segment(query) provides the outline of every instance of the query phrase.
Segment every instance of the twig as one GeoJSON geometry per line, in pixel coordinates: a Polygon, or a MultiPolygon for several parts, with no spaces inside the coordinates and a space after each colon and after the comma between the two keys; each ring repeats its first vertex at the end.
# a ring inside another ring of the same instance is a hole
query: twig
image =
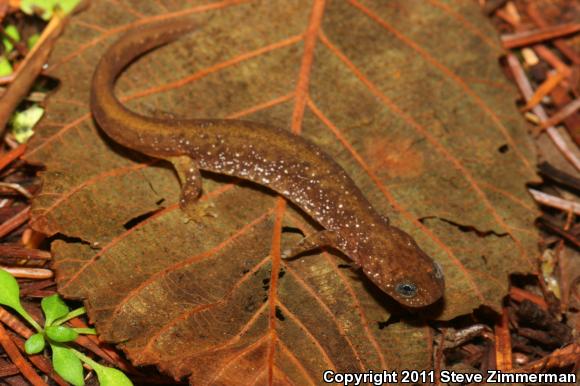
{"type": "Polygon", "coordinates": [[[27,206],[26,207],[4,223],[0,224],[0,238],[5,236],[26,222],[28,219],[30,208],[31,207],[27,206]]]}
{"type": "MultiPolygon", "coordinates": [[[[564,119],[563,123],[564,127],[567,131],[576,145],[576,146],[580,146],[580,114],[572,114],[564,119]]],[[[570,97],[572,89],[564,87],[560,85],[555,88],[551,94],[552,102],[556,108],[560,109],[564,107],[568,104],[572,102],[572,98],[570,97]]]]}
{"type": "Polygon", "coordinates": [[[544,218],[540,218],[537,222],[544,227],[560,236],[578,248],[580,248],[580,241],[573,235],[544,218]]]}
{"type": "Polygon", "coordinates": [[[571,211],[575,214],[580,214],[580,204],[547,194],[543,192],[533,189],[527,189],[532,195],[535,200],[540,204],[559,209],[567,212],[571,211]]]}
{"type": "MultiPolygon", "coordinates": [[[[544,18],[538,8],[536,4],[530,2],[527,7],[526,11],[531,20],[540,28],[544,28],[549,26],[549,24],[544,18]]],[[[576,64],[580,64],[580,56],[562,39],[555,39],[552,43],[569,59],[576,64]]]]}
{"type": "Polygon", "coordinates": [[[4,323],[4,324],[17,333],[21,336],[27,339],[35,333],[35,331],[33,331],[29,328],[19,319],[2,307],[0,307],[0,322],[4,323]]]}
{"type": "Polygon", "coordinates": [[[560,185],[567,187],[576,191],[580,193],[580,179],[567,173],[560,170],[554,167],[550,164],[546,162],[542,162],[542,163],[538,165],[538,170],[541,175],[546,178],[560,185]]]}
{"type": "Polygon", "coordinates": [[[566,24],[554,26],[512,34],[502,36],[501,39],[503,46],[507,49],[530,45],[536,43],[575,33],[580,31],[580,23],[573,23],[571,24],[566,24]]]}
{"type": "Polygon", "coordinates": [[[24,206],[20,205],[21,206],[12,205],[15,201],[11,199],[6,199],[7,203],[8,204],[0,208],[0,224],[7,221],[12,217],[16,215],[23,210],[24,206]]]}
{"type": "Polygon", "coordinates": [[[548,311],[548,306],[544,298],[517,287],[510,287],[509,292],[510,297],[514,300],[518,302],[522,302],[523,300],[527,300],[532,302],[537,305],[544,310],[548,311]]]}
{"type": "Polygon", "coordinates": [[[27,95],[30,88],[40,73],[58,37],[64,29],[64,25],[68,18],[59,13],[55,13],[49,23],[45,28],[39,40],[23,61],[17,71],[13,80],[0,98],[0,130],[4,130],[9,119],[13,111],[23,98],[27,95]]]}
{"type": "Polygon", "coordinates": [[[513,368],[512,359],[512,350],[509,326],[508,310],[504,307],[502,311],[501,323],[496,324],[494,332],[495,334],[495,343],[496,365],[497,370],[508,371],[513,368]]]}
{"type": "MultiPolygon", "coordinates": [[[[34,366],[47,375],[59,385],[62,386],[68,386],[69,384],[56,373],[48,358],[44,356],[40,355],[35,355],[27,357],[34,366]]],[[[21,352],[25,352],[24,345],[25,341],[17,336],[11,333],[11,337],[21,352]]]]}
{"type": "MultiPolygon", "coordinates": [[[[532,86],[527,78],[521,65],[516,57],[512,54],[508,54],[507,59],[509,67],[513,74],[519,88],[526,101],[530,100],[533,94],[532,86]]],[[[576,169],[580,170],[580,161],[568,147],[565,141],[554,126],[546,128],[546,132],[555,145],[569,161],[573,164],[576,169]]],[[[540,119],[543,122],[548,120],[547,114],[541,105],[536,105],[532,110],[540,119]]]]}
{"type": "Polygon", "coordinates": [[[54,280],[50,279],[46,279],[48,280],[44,280],[26,283],[26,285],[21,286],[21,290],[20,293],[21,297],[29,296],[31,297],[35,297],[35,294],[40,292],[48,295],[43,295],[39,297],[55,295],[56,291],[54,290],[48,290],[45,288],[50,287],[55,285],[54,280]]]}
{"type": "Polygon", "coordinates": [[[35,386],[48,386],[36,372],[29,362],[21,354],[16,345],[11,339],[1,322],[0,325],[0,344],[12,361],[19,369],[23,376],[35,386]]]}
{"type": "Polygon", "coordinates": [[[0,359],[0,379],[7,379],[8,377],[20,374],[20,372],[16,366],[3,359],[0,359]]]}
{"type": "Polygon", "coordinates": [[[541,127],[545,129],[546,128],[551,126],[555,126],[573,114],[580,109],[580,98],[577,98],[562,108],[551,117],[547,120],[542,123],[541,127]]]}
{"type": "Polygon", "coordinates": [[[19,184],[16,183],[0,182],[0,188],[3,188],[1,187],[12,189],[18,192],[24,196],[28,199],[32,199],[32,194],[27,190],[19,184]]]}
{"type": "Polygon", "coordinates": [[[560,73],[567,77],[571,75],[572,71],[569,66],[560,60],[560,58],[544,45],[540,44],[532,45],[533,50],[545,61],[549,64],[560,73]]]}
{"type": "Polygon", "coordinates": [[[496,11],[495,15],[503,20],[509,24],[514,28],[516,28],[520,23],[520,22],[519,18],[508,12],[504,9],[500,9],[496,11]]]}
{"type": "Polygon", "coordinates": [[[2,170],[8,165],[15,160],[21,157],[24,153],[26,150],[26,146],[27,145],[23,144],[12,150],[7,153],[3,154],[0,158],[0,170],[2,170]]]}
{"type": "Polygon", "coordinates": [[[11,267],[0,266],[0,268],[7,271],[17,278],[42,279],[48,279],[53,277],[53,271],[48,269],[38,268],[11,267]]]}
{"type": "Polygon", "coordinates": [[[4,244],[0,244],[0,257],[9,258],[25,259],[29,259],[50,260],[51,256],[50,252],[45,251],[37,249],[33,249],[27,248],[19,244],[2,243],[4,244]]]}
{"type": "Polygon", "coordinates": [[[534,93],[531,97],[527,102],[523,110],[527,110],[531,109],[541,102],[541,100],[555,88],[565,77],[563,73],[557,72],[549,75],[547,79],[536,89],[534,93]]]}
{"type": "Polygon", "coordinates": [[[574,343],[562,348],[556,350],[546,357],[530,363],[524,367],[514,370],[520,372],[537,372],[552,368],[559,368],[571,365],[577,365],[577,362],[580,355],[580,346],[578,343],[574,343]]]}

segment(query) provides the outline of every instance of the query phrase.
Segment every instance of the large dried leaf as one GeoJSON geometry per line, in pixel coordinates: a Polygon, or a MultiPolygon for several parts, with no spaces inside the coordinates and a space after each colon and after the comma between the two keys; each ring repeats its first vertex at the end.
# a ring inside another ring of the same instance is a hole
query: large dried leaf
{"type": "Polygon", "coordinates": [[[500,54],[493,32],[473,2],[447,1],[353,1],[203,2],[182,6],[175,2],[95,2],[90,10],[75,18],[54,55],[49,73],[63,81],[61,89],[51,99],[47,116],[27,159],[46,164],[43,193],[34,201],[33,224],[39,230],[58,237],[53,246],[60,293],[68,297],[85,299],[91,316],[103,338],[120,344],[136,364],[157,364],[176,377],[192,374],[197,384],[319,383],[323,368],[350,370],[429,367],[431,331],[418,323],[385,323],[396,307],[341,258],[327,253],[281,263],[278,251],[296,241],[296,235],[281,232],[284,225],[312,231],[312,225],[296,210],[262,188],[206,174],[202,206],[207,216],[187,222],[176,206],[180,189],[174,172],[164,162],[149,160],[109,142],[94,126],[87,107],[90,77],[97,59],[120,33],[160,20],[189,15],[201,27],[195,32],[138,60],[120,79],[118,90],[130,108],[148,115],[191,117],[240,117],[286,127],[302,134],[322,147],[345,168],[377,208],[410,233],[445,268],[447,295],[439,317],[445,319],[468,313],[483,304],[497,308],[506,291],[508,273],[531,271],[536,253],[536,234],[531,226],[535,211],[523,185],[533,177],[533,153],[513,101],[515,94],[498,69],[497,58],[500,54]]]}

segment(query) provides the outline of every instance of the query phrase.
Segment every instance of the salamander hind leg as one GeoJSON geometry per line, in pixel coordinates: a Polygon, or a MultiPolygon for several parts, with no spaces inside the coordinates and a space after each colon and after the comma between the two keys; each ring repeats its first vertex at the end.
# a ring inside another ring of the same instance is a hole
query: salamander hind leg
{"type": "Polygon", "coordinates": [[[204,216],[212,215],[209,210],[209,205],[204,205],[198,202],[202,192],[202,180],[199,168],[196,161],[187,156],[171,157],[169,160],[173,165],[177,173],[181,183],[181,194],[179,202],[180,208],[190,220],[194,221],[204,216]]]}
{"type": "Polygon", "coordinates": [[[323,247],[337,247],[339,237],[337,233],[333,231],[328,230],[324,230],[312,234],[307,236],[300,241],[293,247],[287,250],[283,251],[282,256],[280,256],[284,259],[290,259],[308,251],[323,247]]]}

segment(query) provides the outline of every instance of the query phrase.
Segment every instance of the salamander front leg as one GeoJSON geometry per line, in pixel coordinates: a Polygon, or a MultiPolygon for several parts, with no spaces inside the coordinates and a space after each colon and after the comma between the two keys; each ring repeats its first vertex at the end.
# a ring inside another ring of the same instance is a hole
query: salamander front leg
{"type": "Polygon", "coordinates": [[[309,235],[304,238],[293,247],[287,250],[282,252],[282,259],[289,259],[295,257],[300,254],[309,251],[319,248],[324,247],[337,247],[339,244],[339,237],[337,233],[333,231],[328,230],[324,230],[313,234],[309,235]]]}
{"type": "Polygon", "coordinates": [[[171,157],[169,160],[175,168],[181,183],[181,194],[179,202],[180,209],[184,212],[189,219],[194,220],[198,219],[203,216],[208,214],[207,207],[198,203],[200,197],[202,192],[202,180],[199,168],[196,162],[188,156],[171,157]]]}

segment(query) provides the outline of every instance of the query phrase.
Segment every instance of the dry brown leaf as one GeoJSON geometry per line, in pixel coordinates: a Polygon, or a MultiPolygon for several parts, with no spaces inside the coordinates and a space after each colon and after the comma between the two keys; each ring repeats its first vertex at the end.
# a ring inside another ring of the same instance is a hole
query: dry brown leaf
{"type": "Polygon", "coordinates": [[[385,323],[397,307],[340,257],[325,253],[281,263],[278,251],[296,241],[296,235],[281,232],[281,226],[299,227],[307,233],[313,229],[300,213],[260,187],[208,174],[204,182],[204,210],[211,215],[187,223],[175,205],[180,191],[175,174],[165,163],[152,161],[109,142],[94,126],[87,107],[90,77],[99,56],[121,33],[156,21],[189,15],[200,27],[197,31],[138,60],[119,80],[118,92],[132,109],[148,115],[191,117],[230,117],[261,121],[295,130],[320,145],[346,169],[380,212],[390,215],[392,222],[412,234],[423,248],[442,265],[446,276],[446,296],[438,317],[445,319],[468,313],[482,304],[498,309],[507,290],[508,273],[533,271],[536,254],[535,208],[523,185],[535,177],[533,150],[526,136],[524,124],[514,106],[515,92],[498,68],[497,58],[501,53],[493,31],[475,4],[440,0],[380,2],[351,0],[275,2],[228,1],[183,5],[139,1],[139,9],[122,2],[95,2],[90,10],[73,19],[52,60],[49,73],[62,81],[62,88],[51,99],[47,116],[27,159],[46,164],[43,193],[34,202],[33,221],[35,229],[57,236],[53,248],[60,292],[67,297],[85,299],[91,317],[104,339],[119,343],[136,364],[155,364],[178,378],[190,374],[195,384],[320,383],[323,369],[348,370],[422,368],[431,366],[431,330],[410,316],[411,323],[385,323]]]}

